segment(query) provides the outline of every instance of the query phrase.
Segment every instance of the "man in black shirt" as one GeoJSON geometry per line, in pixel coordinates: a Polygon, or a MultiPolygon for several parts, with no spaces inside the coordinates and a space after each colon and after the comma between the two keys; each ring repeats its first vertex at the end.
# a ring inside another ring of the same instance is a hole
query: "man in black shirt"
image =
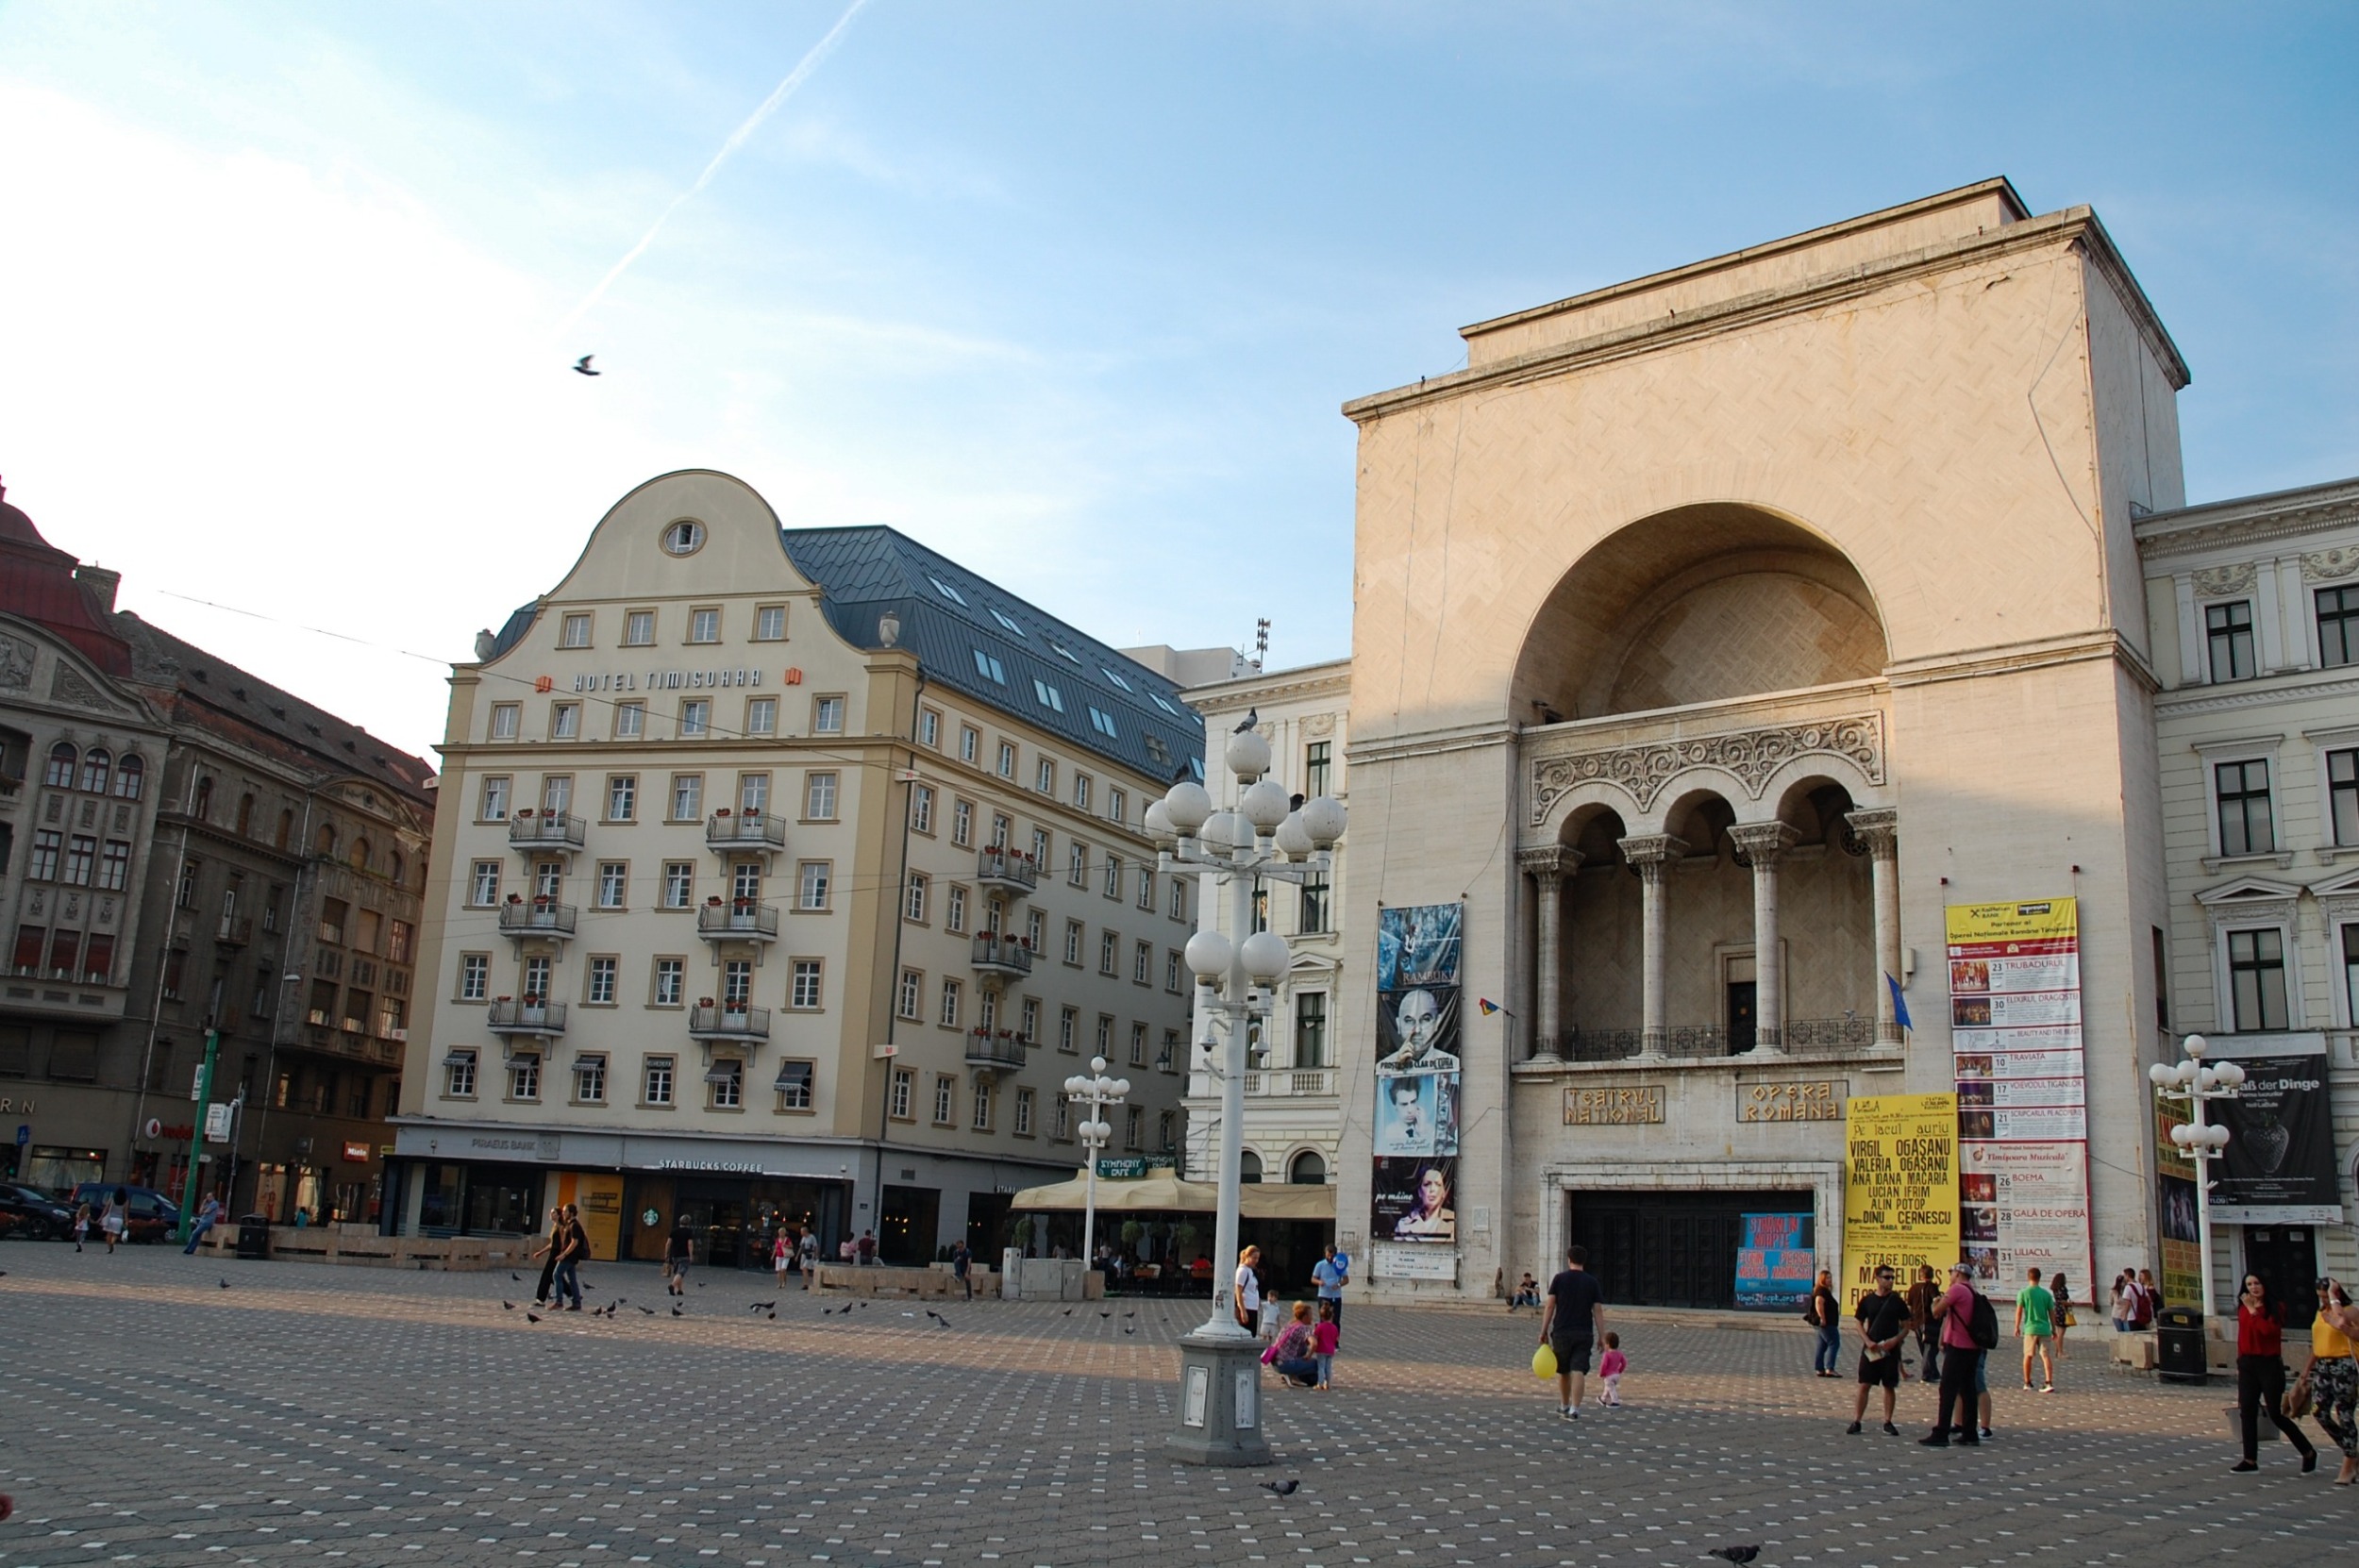
{"type": "Polygon", "coordinates": [[[1894,1292],[1895,1272],[1888,1264],[1876,1268],[1874,1292],[1862,1297],[1855,1313],[1864,1343],[1858,1367],[1854,1417],[1846,1432],[1859,1434],[1871,1388],[1882,1388],[1883,1430],[1887,1435],[1899,1436],[1893,1420],[1896,1394],[1900,1374],[1900,1346],[1912,1322],[1907,1298],[1894,1292]]]}
{"type": "Polygon", "coordinates": [[[1581,1392],[1596,1340],[1606,1331],[1602,1289],[1585,1271],[1586,1250],[1577,1245],[1568,1249],[1566,1269],[1556,1275],[1549,1285],[1540,1332],[1540,1342],[1550,1346],[1557,1363],[1561,1418],[1567,1420],[1579,1419],[1581,1392]]]}

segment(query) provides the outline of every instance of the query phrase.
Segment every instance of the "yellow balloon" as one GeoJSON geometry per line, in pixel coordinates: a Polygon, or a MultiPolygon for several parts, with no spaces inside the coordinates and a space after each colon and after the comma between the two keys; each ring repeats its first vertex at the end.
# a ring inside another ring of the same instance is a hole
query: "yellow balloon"
{"type": "Polygon", "coordinates": [[[1553,1350],[1549,1345],[1542,1343],[1533,1356],[1531,1365],[1534,1376],[1544,1379],[1557,1376],[1559,1368],[1553,1350]]]}

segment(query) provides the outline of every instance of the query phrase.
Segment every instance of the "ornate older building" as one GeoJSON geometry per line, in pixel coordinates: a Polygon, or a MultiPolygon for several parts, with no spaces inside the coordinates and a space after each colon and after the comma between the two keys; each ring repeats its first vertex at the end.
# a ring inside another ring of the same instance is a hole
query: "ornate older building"
{"type": "MultiPolygon", "coordinates": [[[[2151,1115],[2143,1065],[2161,1052],[2151,931],[2168,922],[2155,736],[2157,646],[2133,520],[2183,504],[2173,395],[2188,375],[2154,311],[2089,209],[2035,215],[1997,179],[1465,328],[1467,368],[1347,405],[1360,431],[1351,742],[1353,876],[1345,894],[1344,973],[1379,974],[1380,910],[1414,942],[1417,909],[1451,909],[1449,975],[1464,993],[1452,1052],[1458,1153],[1421,1162],[1417,1209],[1401,1214],[1369,1146],[1375,1053],[1425,1036],[1435,1003],[1347,983],[1338,1011],[1345,1105],[1339,1228],[1367,1243],[1380,1293],[1477,1295],[1589,1242],[1615,1300],[1725,1304],[1743,1215],[1799,1214],[1830,1261],[1844,1223],[1844,1101],[1853,1096],[1956,1090],[1994,1016],[1984,971],[1943,961],[1951,906],[2077,910],[2077,976],[2038,999],[2056,1013],[2038,1084],[1980,1084],[1960,1127],[1967,1141],[2036,1126],[2082,1192],[2074,1272],[2152,1258],[2151,1115]]],[[[2033,1255],[1991,1245],[1990,1268],[2033,1255]]]]}

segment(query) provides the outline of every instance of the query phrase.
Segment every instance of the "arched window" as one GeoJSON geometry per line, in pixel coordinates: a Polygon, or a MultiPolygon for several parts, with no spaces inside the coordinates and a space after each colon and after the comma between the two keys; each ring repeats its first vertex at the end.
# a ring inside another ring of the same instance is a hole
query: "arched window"
{"type": "Polygon", "coordinates": [[[69,788],[73,786],[78,755],[75,747],[69,742],[59,742],[52,748],[44,774],[43,784],[51,787],[69,788]]]}
{"type": "Polygon", "coordinates": [[[127,754],[121,761],[116,771],[113,785],[113,794],[120,799],[135,801],[141,798],[143,783],[143,760],[136,754],[127,754]]]}
{"type": "Polygon", "coordinates": [[[1260,1155],[1251,1149],[1241,1152],[1241,1170],[1240,1178],[1242,1182],[1259,1184],[1263,1178],[1263,1166],[1260,1155]]]}
{"type": "Polygon", "coordinates": [[[370,867],[371,859],[371,846],[366,839],[356,839],[352,844],[349,857],[350,863],[354,869],[366,872],[370,867]]]}
{"type": "Polygon", "coordinates": [[[198,778],[192,813],[199,819],[209,818],[213,781],[209,776],[198,778]]]}
{"type": "Polygon", "coordinates": [[[332,857],[336,849],[337,836],[333,826],[324,824],[315,835],[314,851],[317,855],[324,857],[332,857]]]}
{"type": "Polygon", "coordinates": [[[1291,1163],[1288,1177],[1290,1184],[1310,1185],[1323,1185],[1326,1181],[1326,1164],[1321,1155],[1314,1151],[1304,1151],[1297,1156],[1291,1163]]]}
{"type": "Polygon", "coordinates": [[[92,747],[83,756],[80,788],[85,792],[103,794],[107,789],[110,774],[111,760],[110,753],[103,747],[92,747]]]}
{"type": "Polygon", "coordinates": [[[250,793],[242,794],[238,809],[236,823],[236,832],[243,837],[251,837],[253,815],[256,802],[254,795],[250,793]]]}
{"type": "Polygon", "coordinates": [[[291,845],[294,828],[294,812],[290,809],[282,809],[279,819],[276,839],[276,847],[283,851],[291,845]]]}

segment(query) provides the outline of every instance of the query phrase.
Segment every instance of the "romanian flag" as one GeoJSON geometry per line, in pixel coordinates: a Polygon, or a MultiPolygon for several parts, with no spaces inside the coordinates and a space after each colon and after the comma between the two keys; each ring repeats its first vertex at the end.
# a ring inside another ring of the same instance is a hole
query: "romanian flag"
{"type": "Polygon", "coordinates": [[[1478,1008],[1481,1015],[1487,1017],[1494,1014],[1505,1012],[1509,1010],[1486,998],[1478,998],[1478,1008]]]}

